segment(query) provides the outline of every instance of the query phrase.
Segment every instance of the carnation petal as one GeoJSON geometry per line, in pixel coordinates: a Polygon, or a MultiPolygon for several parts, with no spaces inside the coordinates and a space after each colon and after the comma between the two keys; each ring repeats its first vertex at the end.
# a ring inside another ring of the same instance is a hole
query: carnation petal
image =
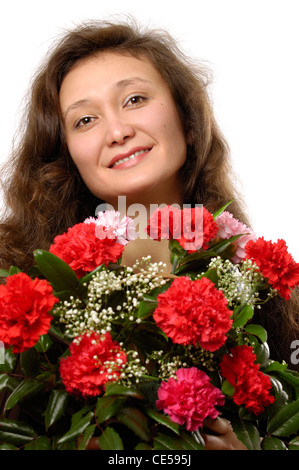
{"type": "Polygon", "coordinates": [[[228,308],[226,299],[221,291],[217,290],[212,282],[208,279],[204,277],[199,280],[192,280],[187,277],[184,276],[176,278],[168,289],[157,297],[158,305],[153,314],[153,317],[157,324],[172,341],[177,344],[192,344],[195,346],[199,345],[203,348],[210,351],[214,351],[220,348],[225,343],[228,332],[232,325],[232,312],[228,308]],[[180,301],[184,297],[184,302],[180,301]]]}
{"type": "Polygon", "coordinates": [[[181,368],[176,371],[176,381],[173,377],[166,382],[162,382],[158,392],[158,399],[156,403],[157,408],[164,410],[165,413],[168,414],[171,420],[181,425],[185,425],[188,431],[194,431],[203,425],[203,421],[209,417],[216,418],[219,413],[215,406],[224,406],[224,397],[219,389],[213,386],[210,382],[210,378],[202,371],[194,367],[189,368],[181,368]]]}

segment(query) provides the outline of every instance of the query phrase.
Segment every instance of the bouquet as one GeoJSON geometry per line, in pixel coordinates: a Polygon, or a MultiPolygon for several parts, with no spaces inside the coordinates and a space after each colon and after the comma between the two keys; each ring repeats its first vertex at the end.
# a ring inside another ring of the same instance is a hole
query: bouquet
{"type": "Polygon", "coordinates": [[[282,239],[274,243],[256,235],[227,211],[228,204],[213,215],[203,207],[182,210],[167,206],[154,212],[148,222],[147,235],[157,240],[168,239],[172,268],[172,273],[166,273],[164,263],[152,263],[150,257],[144,257],[131,267],[122,266],[121,259],[125,245],[137,237],[132,219],[125,217],[121,220],[118,212],[107,211],[74,226],[65,233],[56,237],[49,251],[39,250],[34,251],[35,265],[28,275],[16,267],[0,273],[7,280],[0,287],[0,335],[3,357],[0,363],[0,390],[7,395],[3,415],[0,420],[0,449],[51,450],[84,450],[94,446],[102,450],[205,450],[201,434],[207,418],[214,419],[220,416],[229,419],[238,438],[250,450],[299,450],[299,374],[285,363],[272,360],[267,341],[267,331],[255,321],[254,313],[266,302],[277,295],[289,300],[292,289],[299,285],[299,264],[295,262],[282,239]],[[10,411],[19,410],[19,417],[10,418],[10,411]]]}

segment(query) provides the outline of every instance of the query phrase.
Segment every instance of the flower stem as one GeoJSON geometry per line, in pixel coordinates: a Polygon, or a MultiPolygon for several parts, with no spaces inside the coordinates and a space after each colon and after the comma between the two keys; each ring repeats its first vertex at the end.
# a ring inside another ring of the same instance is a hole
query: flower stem
{"type": "Polygon", "coordinates": [[[149,380],[158,381],[159,383],[160,379],[158,377],[150,376],[151,375],[142,374],[142,378],[151,379],[149,380]]]}
{"type": "Polygon", "coordinates": [[[174,256],[172,265],[172,269],[171,274],[175,274],[177,265],[178,263],[179,258],[176,256],[174,256]]]}

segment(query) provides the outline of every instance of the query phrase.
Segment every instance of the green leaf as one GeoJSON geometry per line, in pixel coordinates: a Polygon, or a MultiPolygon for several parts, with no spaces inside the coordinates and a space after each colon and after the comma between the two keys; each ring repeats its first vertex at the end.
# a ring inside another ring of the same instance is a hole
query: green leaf
{"type": "Polygon", "coordinates": [[[201,276],[209,279],[215,286],[217,289],[218,283],[218,279],[217,270],[215,269],[209,269],[201,276]]]}
{"type": "Polygon", "coordinates": [[[154,449],[157,450],[186,450],[183,445],[183,442],[181,442],[180,438],[173,437],[166,434],[160,433],[155,437],[154,442],[154,449]]]}
{"type": "Polygon", "coordinates": [[[142,399],[144,398],[140,391],[137,390],[132,388],[127,387],[123,385],[112,382],[111,383],[107,383],[105,388],[105,392],[104,396],[118,395],[123,396],[137,398],[142,399]]]}
{"type": "Polygon", "coordinates": [[[38,352],[43,353],[49,350],[53,343],[53,341],[49,334],[45,334],[40,337],[38,342],[36,343],[34,347],[38,352]]]}
{"type": "Polygon", "coordinates": [[[157,300],[155,299],[145,299],[141,301],[138,308],[137,315],[138,318],[144,318],[152,314],[153,312],[156,308],[158,304],[157,300]]]}
{"type": "Polygon", "coordinates": [[[238,438],[245,446],[249,450],[260,450],[260,437],[259,432],[255,425],[251,422],[245,420],[234,418],[232,422],[233,429],[238,438]]]}
{"type": "Polygon", "coordinates": [[[237,307],[234,309],[233,320],[233,327],[236,328],[244,325],[253,317],[254,313],[254,309],[249,305],[243,305],[245,306],[237,307]]]}
{"type": "Polygon", "coordinates": [[[227,395],[228,396],[233,396],[235,389],[234,385],[233,385],[227,381],[229,380],[224,380],[222,384],[221,390],[223,394],[227,395]]]}
{"type": "Polygon", "coordinates": [[[2,374],[0,377],[0,391],[5,389],[5,388],[12,392],[15,388],[19,385],[20,381],[14,377],[12,377],[6,374],[2,374]]]}
{"type": "Polygon", "coordinates": [[[70,429],[57,441],[57,445],[59,446],[71,440],[77,439],[85,430],[90,424],[93,417],[93,413],[94,412],[90,411],[90,406],[86,405],[79,411],[73,415],[70,429]]]}
{"type": "Polygon", "coordinates": [[[275,437],[268,436],[262,440],[261,446],[262,450],[288,450],[287,446],[279,439],[275,437]]]}
{"type": "Polygon", "coordinates": [[[296,436],[294,439],[290,440],[289,445],[289,450],[299,450],[299,436],[296,436]]]}
{"type": "Polygon", "coordinates": [[[170,239],[169,242],[169,249],[172,254],[173,255],[179,258],[185,255],[186,252],[185,251],[183,247],[179,244],[178,240],[174,239],[170,239]]]}
{"type": "Polygon", "coordinates": [[[285,437],[298,433],[299,427],[299,399],[284,406],[269,420],[267,428],[268,433],[276,436],[285,437]]]}
{"type": "Polygon", "coordinates": [[[95,415],[97,419],[97,423],[100,424],[113,416],[115,416],[121,407],[124,403],[128,397],[120,397],[112,395],[113,396],[104,396],[98,399],[97,401],[95,415]]]}
{"type": "Polygon", "coordinates": [[[124,450],[122,441],[119,435],[113,428],[109,427],[107,427],[103,433],[101,435],[98,440],[101,450],[124,450]]]}
{"type": "Polygon", "coordinates": [[[68,291],[75,292],[78,285],[78,279],[75,272],[71,268],[68,264],[53,254],[47,251],[43,250],[35,250],[34,255],[35,261],[37,266],[40,271],[52,285],[55,291],[59,292],[64,291],[68,291]]]}
{"type": "Polygon", "coordinates": [[[160,433],[155,437],[154,442],[154,449],[157,450],[205,450],[205,448],[199,443],[189,434],[183,431],[179,436],[174,435],[174,436],[164,433],[160,433]]]}
{"type": "Polygon", "coordinates": [[[226,209],[233,201],[234,200],[231,200],[222,207],[217,211],[213,214],[214,219],[215,219],[223,213],[226,209]]]}
{"type": "Polygon", "coordinates": [[[36,375],[39,371],[39,366],[40,364],[39,357],[38,353],[35,348],[30,348],[29,350],[25,351],[20,354],[20,363],[25,375],[31,377],[36,375]]]}
{"type": "Polygon", "coordinates": [[[8,410],[12,408],[19,402],[32,397],[38,394],[43,391],[46,387],[46,383],[45,376],[41,374],[35,378],[25,378],[16,388],[11,394],[8,399],[5,405],[5,409],[8,410]]]}
{"type": "Polygon", "coordinates": [[[170,429],[174,432],[179,435],[179,428],[178,424],[173,422],[169,417],[161,414],[150,408],[146,410],[148,416],[154,420],[158,423],[170,429]]]}
{"type": "Polygon", "coordinates": [[[48,333],[51,338],[53,337],[54,338],[59,342],[63,343],[65,345],[69,346],[70,342],[64,335],[61,331],[52,324],[48,333]]]}
{"type": "Polygon", "coordinates": [[[258,337],[263,343],[267,341],[267,332],[262,326],[254,324],[249,324],[244,328],[246,332],[247,332],[258,337]]]}
{"type": "Polygon", "coordinates": [[[7,419],[0,419],[0,441],[4,443],[8,443],[16,446],[20,446],[25,444],[31,441],[36,435],[35,430],[30,426],[25,423],[19,421],[7,419]]]}
{"type": "Polygon", "coordinates": [[[21,271],[21,269],[19,267],[15,266],[11,266],[9,270],[9,274],[10,276],[16,274],[20,273],[21,271]]]}
{"type": "Polygon", "coordinates": [[[149,444],[141,442],[139,443],[135,446],[134,450],[138,451],[139,449],[140,451],[147,450],[152,450],[152,448],[149,444]]]}
{"type": "MultiPolygon", "coordinates": [[[[191,435],[186,432],[181,431],[181,439],[183,443],[185,450],[205,450],[205,447],[193,437],[194,436],[197,436],[197,434],[200,434],[200,440],[203,441],[203,439],[199,431],[192,432],[192,436],[191,435]]],[[[197,440],[199,438],[197,437],[196,437],[197,440]]]]}
{"type": "Polygon", "coordinates": [[[275,372],[275,376],[279,378],[293,386],[295,389],[295,390],[299,391],[299,376],[298,372],[291,370],[285,369],[287,370],[283,370],[277,371],[275,372]]]}
{"type": "Polygon", "coordinates": [[[19,449],[15,446],[11,444],[1,444],[0,446],[0,450],[17,450],[19,449]]]}
{"type": "Polygon", "coordinates": [[[269,376],[275,396],[276,400],[275,399],[275,403],[278,402],[279,404],[279,406],[286,403],[288,399],[288,395],[283,388],[283,386],[282,384],[277,378],[269,376]]]}
{"type": "Polygon", "coordinates": [[[87,284],[87,286],[96,273],[100,272],[107,269],[105,264],[102,264],[96,268],[91,272],[87,274],[83,277],[79,279],[79,288],[83,287],[84,284],[87,284]]]}
{"type": "Polygon", "coordinates": [[[46,436],[40,436],[38,437],[29,443],[25,445],[24,450],[52,450],[51,440],[46,436]]]}
{"type": "MultiPolygon", "coordinates": [[[[74,296],[76,294],[75,291],[65,290],[63,291],[55,291],[55,297],[57,297],[61,302],[68,301],[69,301],[70,297],[74,296]]],[[[80,295],[80,294],[77,290],[78,296],[80,295]]]]}
{"type": "Polygon", "coordinates": [[[8,270],[0,269],[0,277],[8,277],[10,274],[8,270]]]}
{"type": "Polygon", "coordinates": [[[55,389],[57,390],[52,390],[48,403],[45,413],[45,422],[46,430],[60,418],[62,417],[66,409],[68,401],[68,393],[64,390],[59,390],[55,389]]]}
{"type": "Polygon", "coordinates": [[[277,361],[273,361],[265,368],[265,372],[267,373],[275,371],[285,371],[283,370],[287,369],[287,364],[282,364],[277,361]]]}
{"type": "Polygon", "coordinates": [[[5,389],[7,386],[8,382],[10,378],[7,374],[2,374],[0,377],[0,391],[5,389]]]}
{"type": "Polygon", "coordinates": [[[258,343],[254,345],[254,352],[256,355],[256,361],[254,361],[262,366],[266,365],[268,363],[270,356],[270,352],[268,344],[265,341],[262,345],[258,343]]]}
{"type": "Polygon", "coordinates": [[[149,441],[151,437],[147,418],[140,410],[134,407],[123,407],[117,415],[117,419],[124,424],[136,434],[140,438],[145,441],[149,441]]]}
{"type": "Polygon", "coordinates": [[[79,440],[78,450],[85,450],[96,428],[96,424],[90,424],[85,430],[81,439],[80,437],[79,440]]]}
{"type": "Polygon", "coordinates": [[[233,242],[245,235],[247,235],[246,233],[242,233],[237,235],[236,235],[224,240],[222,240],[216,243],[211,245],[211,250],[215,252],[218,256],[219,255],[225,251],[233,242]]]}
{"type": "Polygon", "coordinates": [[[12,372],[15,367],[16,363],[16,357],[14,353],[13,353],[11,349],[5,349],[4,354],[4,363],[0,364],[0,372],[8,373],[12,372]]]}

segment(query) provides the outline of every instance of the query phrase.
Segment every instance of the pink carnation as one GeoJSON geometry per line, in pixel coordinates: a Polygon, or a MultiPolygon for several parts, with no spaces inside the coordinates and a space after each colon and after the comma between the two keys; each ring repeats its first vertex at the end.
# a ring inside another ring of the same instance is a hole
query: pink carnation
{"type": "Polygon", "coordinates": [[[256,240],[256,234],[249,228],[245,224],[241,223],[238,219],[234,218],[232,214],[227,211],[225,211],[215,219],[218,226],[218,232],[217,236],[222,239],[226,239],[243,233],[248,234],[239,238],[233,242],[236,251],[234,256],[231,260],[235,263],[240,263],[245,257],[245,246],[249,240],[256,240]]]}
{"type": "Polygon", "coordinates": [[[135,240],[138,236],[134,223],[133,219],[125,216],[120,220],[120,212],[112,210],[97,213],[97,218],[89,217],[83,222],[88,224],[92,223],[96,224],[96,235],[99,239],[108,238],[112,239],[116,239],[116,242],[122,245],[126,245],[130,241],[135,240]]]}
{"type": "Polygon", "coordinates": [[[164,411],[169,416],[172,421],[185,426],[188,431],[194,431],[203,425],[203,421],[209,417],[213,419],[217,418],[219,413],[215,406],[224,406],[224,397],[219,389],[213,386],[210,382],[210,378],[202,371],[194,367],[178,369],[176,373],[176,381],[173,377],[166,382],[162,382],[158,392],[158,399],[156,403],[157,408],[164,411]]]}

